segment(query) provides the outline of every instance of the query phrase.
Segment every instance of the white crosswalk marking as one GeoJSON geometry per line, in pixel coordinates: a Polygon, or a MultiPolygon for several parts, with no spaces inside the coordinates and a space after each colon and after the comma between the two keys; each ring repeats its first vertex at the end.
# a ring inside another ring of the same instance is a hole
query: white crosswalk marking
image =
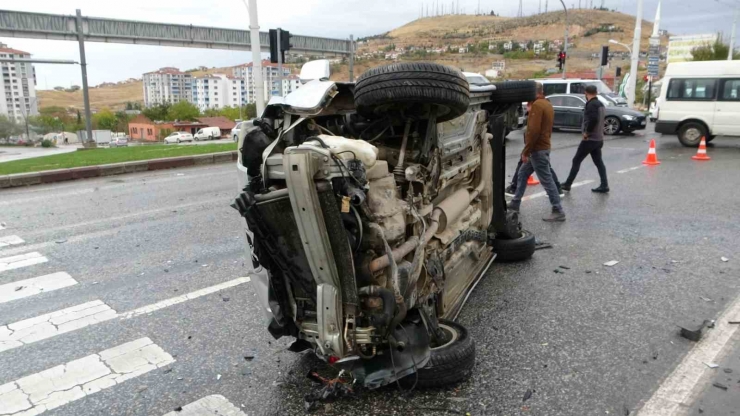
{"type": "Polygon", "coordinates": [[[8,350],[65,333],[79,329],[115,318],[118,313],[100,300],[96,300],[51,313],[28,319],[0,327],[0,352],[8,350]]]}
{"type": "Polygon", "coordinates": [[[34,278],[14,282],[2,285],[0,285],[0,303],[3,303],[42,293],[51,291],[77,284],[77,281],[68,274],[64,272],[55,273],[34,278]]]}
{"type": "Polygon", "coordinates": [[[43,263],[48,261],[48,259],[37,252],[27,253],[27,254],[12,256],[10,257],[0,258],[0,272],[24,267],[32,265],[37,264],[43,263]]]}
{"type": "Polygon", "coordinates": [[[12,245],[23,244],[24,242],[25,241],[18,236],[16,235],[9,235],[11,236],[0,237],[0,248],[12,245]]]}
{"type": "Polygon", "coordinates": [[[34,374],[0,386],[0,415],[25,416],[37,415],[108,388],[174,362],[174,358],[148,338],[142,338],[137,340],[34,374]]]}
{"type": "Polygon", "coordinates": [[[182,407],[182,411],[176,411],[170,412],[162,416],[247,416],[242,411],[230,402],[222,395],[211,395],[182,407]]]}
{"type": "Polygon", "coordinates": [[[617,171],[617,173],[622,174],[622,173],[626,173],[632,171],[642,168],[645,165],[640,165],[642,166],[637,166],[621,170],[617,171]]]}
{"type": "MultiPolygon", "coordinates": [[[[0,352],[9,350],[69,332],[116,318],[127,319],[154,312],[167,307],[175,305],[251,281],[249,277],[241,277],[223,283],[202,289],[119,314],[113,309],[100,300],[89,302],[54,312],[20,321],[0,327],[0,352]]],[[[2,286],[0,286],[0,299],[2,299],[2,286]]],[[[23,282],[15,282],[14,286],[23,282]]]]}

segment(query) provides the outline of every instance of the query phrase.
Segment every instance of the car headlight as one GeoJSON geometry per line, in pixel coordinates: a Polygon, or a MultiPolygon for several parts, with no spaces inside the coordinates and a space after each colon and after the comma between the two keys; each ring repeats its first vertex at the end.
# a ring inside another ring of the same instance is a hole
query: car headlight
{"type": "Polygon", "coordinates": [[[622,118],[628,121],[631,121],[635,119],[635,117],[633,116],[627,115],[623,115],[622,118]]]}

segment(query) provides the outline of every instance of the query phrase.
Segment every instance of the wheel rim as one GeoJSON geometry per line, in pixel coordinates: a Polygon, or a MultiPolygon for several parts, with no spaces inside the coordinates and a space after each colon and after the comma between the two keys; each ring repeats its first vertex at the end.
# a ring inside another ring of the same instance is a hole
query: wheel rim
{"type": "Polygon", "coordinates": [[[440,329],[444,331],[447,338],[446,342],[441,345],[436,346],[431,348],[432,351],[438,349],[443,348],[455,342],[459,339],[460,335],[459,331],[455,328],[450,326],[443,323],[439,323],[438,325],[440,329]]]}
{"type": "Polygon", "coordinates": [[[688,142],[694,143],[694,142],[698,143],[701,137],[701,133],[698,128],[692,127],[691,127],[687,129],[686,130],[684,134],[684,139],[688,142]]]}
{"type": "Polygon", "coordinates": [[[616,134],[616,133],[619,129],[619,122],[617,119],[610,117],[605,120],[604,125],[604,132],[609,135],[611,135],[616,134]]]}

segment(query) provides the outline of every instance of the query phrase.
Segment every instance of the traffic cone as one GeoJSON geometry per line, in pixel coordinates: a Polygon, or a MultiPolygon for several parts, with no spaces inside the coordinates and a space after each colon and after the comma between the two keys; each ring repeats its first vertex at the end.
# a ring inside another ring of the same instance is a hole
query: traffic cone
{"type": "Polygon", "coordinates": [[[707,155],[706,150],[706,144],[705,137],[702,137],[698,150],[696,155],[692,156],[693,161],[694,160],[701,160],[705,161],[710,160],[712,159],[707,155]]]}
{"type": "Polygon", "coordinates": [[[646,158],[642,163],[642,164],[647,165],[658,165],[662,162],[658,161],[655,146],[655,141],[653,138],[650,143],[650,145],[648,153],[646,158]]]}
{"type": "Polygon", "coordinates": [[[527,181],[527,184],[528,186],[539,185],[540,183],[537,179],[535,174],[533,173],[534,174],[530,175],[527,181]]]}

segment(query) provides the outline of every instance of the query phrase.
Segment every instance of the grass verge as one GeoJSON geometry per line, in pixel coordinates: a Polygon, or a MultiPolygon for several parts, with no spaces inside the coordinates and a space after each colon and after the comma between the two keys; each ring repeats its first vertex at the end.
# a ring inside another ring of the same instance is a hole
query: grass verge
{"type": "Polygon", "coordinates": [[[0,175],[43,171],[68,168],[90,166],[124,162],[156,159],[163,158],[204,154],[237,150],[237,143],[221,143],[217,144],[195,145],[160,145],[134,146],[119,148],[102,148],[19,160],[0,163],[0,175]]]}

